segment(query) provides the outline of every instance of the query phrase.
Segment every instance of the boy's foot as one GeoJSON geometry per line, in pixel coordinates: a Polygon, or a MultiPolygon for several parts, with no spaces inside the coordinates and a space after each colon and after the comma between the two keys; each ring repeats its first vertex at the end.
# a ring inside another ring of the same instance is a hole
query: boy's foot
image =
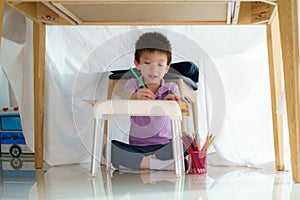
{"type": "MultiPolygon", "coordinates": [[[[150,169],[157,170],[175,170],[174,162],[173,158],[172,160],[164,160],[154,159],[150,158],[150,169]]],[[[184,159],[184,167],[185,173],[188,169],[188,163],[187,159],[184,159]]]]}

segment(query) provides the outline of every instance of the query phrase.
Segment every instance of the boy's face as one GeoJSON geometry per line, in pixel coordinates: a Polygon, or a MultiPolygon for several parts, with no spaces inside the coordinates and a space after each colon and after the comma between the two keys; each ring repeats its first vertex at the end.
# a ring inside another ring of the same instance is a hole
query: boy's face
{"type": "Polygon", "coordinates": [[[167,65],[167,55],[158,51],[153,51],[155,52],[143,52],[140,58],[140,62],[139,63],[135,60],[134,62],[138,70],[141,70],[141,72],[144,78],[144,83],[146,84],[150,83],[155,84],[160,84],[161,79],[165,76],[164,75],[168,72],[170,65],[167,65]]]}

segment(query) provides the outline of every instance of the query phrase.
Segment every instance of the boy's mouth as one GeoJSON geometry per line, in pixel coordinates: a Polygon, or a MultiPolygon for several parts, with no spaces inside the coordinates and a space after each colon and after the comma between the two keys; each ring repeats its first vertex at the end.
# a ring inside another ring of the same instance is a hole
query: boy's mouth
{"type": "Polygon", "coordinates": [[[151,79],[155,79],[159,76],[155,75],[149,75],[149,78],[151,79]]]}

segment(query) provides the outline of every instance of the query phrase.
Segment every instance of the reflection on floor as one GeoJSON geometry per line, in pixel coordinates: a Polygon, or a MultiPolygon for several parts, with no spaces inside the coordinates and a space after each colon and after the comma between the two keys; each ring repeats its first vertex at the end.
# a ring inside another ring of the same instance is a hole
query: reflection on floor
{"type": "Polygon", "coordinates": [[[300,198],[300,184],[292,183],[291,172],[278,172],[271,170],[254,169],[237,167],[217,167],[209,166],[207,175],[185,175],[181,177],[176,177],[173,171],[155,171],[121,172],[117,171],[111,172],[107,172],[103,169],[99,169],[98,177],[91,177],[89,172],[90,164],[82,164],[63,166],[50,167],[45,164],[44,170],[34,170],[34,166],[33,157],[22,157],[19,159],[13,159],[10,157],[1,157],[0,172],[0,192],[2,199],[37,199],[48,200],[71,199],[123,199],[153,200],[176,199],[190,200],[199,199],[217,199],[243,200],[290,199],[295,200],[300,198]]]}

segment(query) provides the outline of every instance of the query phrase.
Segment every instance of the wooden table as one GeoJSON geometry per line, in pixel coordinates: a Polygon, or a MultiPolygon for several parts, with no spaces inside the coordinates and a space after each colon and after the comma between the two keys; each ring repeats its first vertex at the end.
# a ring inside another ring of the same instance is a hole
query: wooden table
{"type": "Polygon", "coordinates": [[[35,168],[43,168],[43,162],[44,91],[45,49],[45,26],[50,25],[203,25],[222,25],[259,24],[266,27],[267,31],[266,37],[268,42],[269,64],[271,92],[273,125],[276,166],[276,170],[283,170],[283,132],[282,117],[276,114],[276,108],[282,91],[281,84],[281,71],[283,67],[289,131],[293,178],[294,182],[300,182],[300,121],[299,66],[298,29],[297,0],[261,0],[257,1],[251,0],[177,0],[173,1],[165,0],[120,0],[116,1],[100,0],[58,0],[52,1],[30,0],[0,0],[0,31],[2,35],[2,26],[4,7],[5,3],[34,21],[34,94],[35,153],[35,168]]]}

